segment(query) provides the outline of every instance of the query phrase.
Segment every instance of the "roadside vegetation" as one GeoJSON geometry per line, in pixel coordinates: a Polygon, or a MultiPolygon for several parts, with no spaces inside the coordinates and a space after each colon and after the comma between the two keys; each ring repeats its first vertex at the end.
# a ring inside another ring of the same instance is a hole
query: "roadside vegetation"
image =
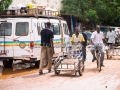
{"type": "Polygon", "coordinates": [[[0,0],[0,12],[1,12],[9,7],[9,6],[12,2],[12,0],[0,0]]]}
{"type": "Polygon", "coordinates": [[[120,26],[120,0],[62,0],[63,7],[62,8],[61,12],[62,14],[73,15],[77,17],[82,21],[84,21],[89,22],[94,24],[98,23],[114,26],[120,26]]]}

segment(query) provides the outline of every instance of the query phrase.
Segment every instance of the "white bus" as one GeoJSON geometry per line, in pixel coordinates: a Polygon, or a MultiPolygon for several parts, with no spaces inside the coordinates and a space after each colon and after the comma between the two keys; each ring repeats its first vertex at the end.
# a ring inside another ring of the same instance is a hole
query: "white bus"
{"type": "Polygon", "coordinates": [[[11,66],[14,59],[15,60],[21,60],[27,62],[36,62],[36,66],[39,66],[40,56],[41,51],[40,46],[40,42],[41,42],[40,38],[40,34],[39,34],[42,29],[46,27],[45,23],[48,22],[52,23],[52,27],[51,27],[53,31],[54,35],[54,44],[56,48],[55,49],[55,54],[52,56],[55,57],[61,52],[61,47],[59,47],[57,46],[61,46],[63,38],[64,40],[64,44],[68,42],[70,38],[69,33],[68,27],[66,21],[62,20],[60,17],[50,16],[41,15],[37,15],[37,19],[35,15],[1,15],[0,18],[0,60],[4,60],[4,63],[5,61],[7,65],[11,66]]]}

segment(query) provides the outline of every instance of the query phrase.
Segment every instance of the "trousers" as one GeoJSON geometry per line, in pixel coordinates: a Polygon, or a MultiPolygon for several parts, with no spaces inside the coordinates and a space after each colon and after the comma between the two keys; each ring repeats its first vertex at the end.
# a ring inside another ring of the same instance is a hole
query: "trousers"
{"type": "Polygon", "coordinates": [[[91,49],[91,52],[93,56],[93,60],[95,57],[95,51],[96,47],[100,50],[101,54],[101,59],[100,57],[101,61],[101,64],[103,64],[104,58],[104,50],[103,45],[93,45],[91,49]]]}
{"type": "Polygon", "coordinates": [[[41,58],[39,68],[39,70],[43,70],[44,62],[47,58],[48,64],[48,70],[51,70],[52,64],[52,55],[51,51],[52,53],[52,48],[47,46],[42,46],[41,49],[41,58]]]}
{"type": "Polygon", "coordinates": [[[86,46],[83,46],[82,49],[83,59],[86,59],[86,46]]]}

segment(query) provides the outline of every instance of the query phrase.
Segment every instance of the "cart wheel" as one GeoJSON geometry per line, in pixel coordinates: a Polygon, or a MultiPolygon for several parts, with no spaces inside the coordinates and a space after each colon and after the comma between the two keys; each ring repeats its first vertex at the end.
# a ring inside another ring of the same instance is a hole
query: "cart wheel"
{"type": "Polygon", "coordinates": [[[98,59],[96,62],[97,64],[97,69],[99,67],[98,63],[98,59]]]}
{"type": "Polygon", "coordinates": [[[109,59],[109,55],[107,55],[107,59],[109,59]]]}
{"type": "Polygon", "coordinates": [[[77,71],[75,71],[75,76],[77,76],[77,71]]]}
{"type": "Polygon", "coordinates": [[[101,62],[100,57],[101,59],[101,54],[99,55],[98,53],[96,57],[97,57],[97,62],[96,60],[97,64],[97,67],[100,73],[101,69],[101,62]]]}
{"type": "Polygon", "coordinates": [[[83,65],[82,72],[84,72],[85,65],[83,65]]]}
{"type": "Polygon", "coordinates": [[[82,61],[81,60],[79,64],[79,68],[78,72],[80,76],[82,76],[84,71],[84,65],[82,61]]]}
{"type": "Polygon", "coordinates": [[[112,55],[110,55],[110,59],[112,59],[112,55]]]}
{"type": "Polygon", "coordinates": [[[55,70],[55,74],[57,75],[60,74],[60,70],[55,70]]]}
{"type": "Polygon", "coordinates": [[[83,65],[82,72],[84,72],[85,65],[84,64],[84,60],[82,61],[83,65]]]}

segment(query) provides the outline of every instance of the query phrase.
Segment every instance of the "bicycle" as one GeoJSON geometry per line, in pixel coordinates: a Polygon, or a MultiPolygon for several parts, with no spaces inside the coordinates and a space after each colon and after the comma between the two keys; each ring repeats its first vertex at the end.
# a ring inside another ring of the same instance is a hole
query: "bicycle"
{"type": "Polygon", "coordinates": [[[93,46],[95,46],[95,56],[97,60],[96,59],[97,63],[96,61],[97,64],[97,67],[100,73],[101,69],[101,54],[99,46],[100,45],[102,44],[98,44],[93,46]]]}

